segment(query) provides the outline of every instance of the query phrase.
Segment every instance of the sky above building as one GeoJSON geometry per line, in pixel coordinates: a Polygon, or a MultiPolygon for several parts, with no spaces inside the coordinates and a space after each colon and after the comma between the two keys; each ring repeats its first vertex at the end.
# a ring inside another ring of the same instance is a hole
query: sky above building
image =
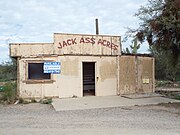
{"type": "MultiPolygon", "coordinates": [[[[148,0],[1,0],[0,3],[0,62],[9,60],[9,43],[25,43],[29,42],[36,43],[53,42],[53,33],[90,34],[95,34],[95,19],[98,18],[99,20],[99,28],[100,34],[105,35],[115,35],[123,37],[126,31],[127,31],[126,27],[137,28],[139,23],[138,19],[134,15],[140,7],[142,5],[146,5],[148,0]]],[[[147,53],[148,46],[145,44],[141,46],[139,52],[143,53],[147,53]]],[[[130,45],[130,42],[122,43],[123,47],[124,48],[130,45]]]]}

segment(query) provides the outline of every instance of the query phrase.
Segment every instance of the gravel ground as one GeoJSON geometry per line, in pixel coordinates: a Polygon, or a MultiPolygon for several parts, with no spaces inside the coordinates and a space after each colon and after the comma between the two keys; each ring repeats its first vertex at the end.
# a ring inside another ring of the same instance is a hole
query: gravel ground
{"type": "Polygon", "coordinates": [[[107,135],[117,135],[121,134],[132,135],[138,135],[142,134],[149,135],[180,135],[180,103],[176,104],[165,104],[149,106],[120,107],[116,108],[90,109],[92,110],[65,111],[56,112],[51,105],[48,105],[36,103],[27,104],[9,105],[6,106],[0,105],[0,135],[30,135],[34,134],[43,135],[64,135],[69,134],[86,135],[107,135]]]}

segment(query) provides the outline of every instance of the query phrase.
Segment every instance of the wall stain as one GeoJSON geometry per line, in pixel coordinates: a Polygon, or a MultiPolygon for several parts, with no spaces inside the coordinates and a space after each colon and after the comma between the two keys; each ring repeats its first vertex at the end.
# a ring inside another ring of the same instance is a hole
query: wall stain
{"type": "Polygon", "coordinates": [[[116,66],[116,62],[114,61],[109,62],[107,61],[102,61],[100,68],[100,75],[101,81],[103,81],[110,78],[115,78],[116,76],[117,69],[116,66]]]}
{"type": "Polygon", "coordinates": [[[67,57],[67,58],[64,59],[66,60],[62,60],[61,63],[61,73],[64,75],[78,76],[78,71],[79,73],[78,66],[78,59],[77,58],[75,59],[71,59],[67,57]]]}

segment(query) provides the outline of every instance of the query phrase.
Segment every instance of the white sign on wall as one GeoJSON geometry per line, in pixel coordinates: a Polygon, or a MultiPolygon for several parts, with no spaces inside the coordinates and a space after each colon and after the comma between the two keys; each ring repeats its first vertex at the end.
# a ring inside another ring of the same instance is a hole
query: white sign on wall
{"type": "Polygon", "coordinates": [[[44,62],[44,63],[43,67],[44,73],[56,74],[60,74],[61,70],[61,63],[59,62],[44,62]]]}

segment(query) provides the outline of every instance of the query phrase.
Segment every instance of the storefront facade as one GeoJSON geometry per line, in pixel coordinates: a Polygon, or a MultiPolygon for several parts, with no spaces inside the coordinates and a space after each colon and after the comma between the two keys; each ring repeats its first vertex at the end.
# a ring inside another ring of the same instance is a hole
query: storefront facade
{"type": "MultiPolygon", "coordinates": [[[[81,97],[89,95],[99,96],[103,96],[124,94],[128,94],[127,89],[134,92],[130,92],[128,93],[145,92],[153,92],[154,88],[154,73],[153,69],[154,65],[154,58],[147,58],[150,62],[150,67],[147,72],[143,70],[145,77],[139,78],[142,82],[143,85],[149,85],[146,87],[139,87],[142,91],[137,91],[138,86],[132,87],[129,85],[140,85],[131,83],[132,81],[123,80],[127,77],[122,78],[122,74],[128,74],[120,70],[124,70],[121,62],[126,59],[121,54],[121,45],[119,36],[90,35],[70,34],[66,34],[54,33],[54,43],[16,43],[10,44],[10,55],[17,58],[18,72],[17,81],[18,93],[19,97],[26,98],[33,98],[56,97],[60,98],[75,97],[81,97]],[[59,69],[58,73],[50,73],[45,72],[45,63],[56,64],[58,63],[59,69]],[[125,85],[127,81],[128,85],[125,85]],[[136,89],[136,91],[132,90],[136,89]]],[[[134,81],[137,82],[136,78],[134,81]]]]}

